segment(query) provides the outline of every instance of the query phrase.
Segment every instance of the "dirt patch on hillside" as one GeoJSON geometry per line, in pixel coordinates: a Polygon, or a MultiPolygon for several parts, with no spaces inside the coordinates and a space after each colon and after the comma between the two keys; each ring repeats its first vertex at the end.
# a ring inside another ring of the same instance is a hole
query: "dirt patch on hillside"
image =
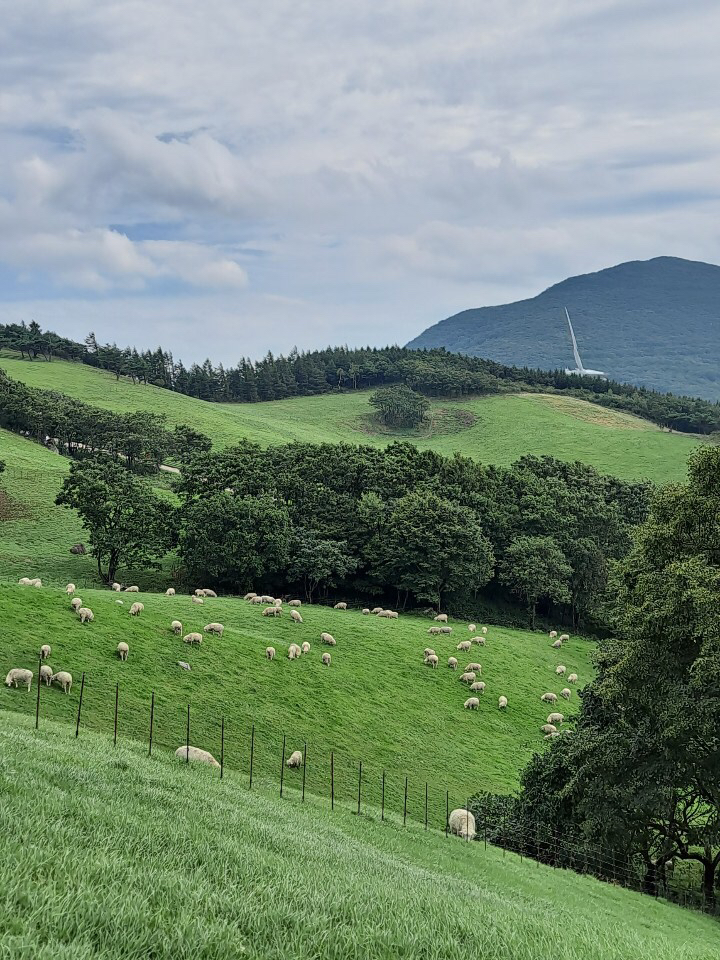
{"type": "Polygon", "coordinates": [[[543,403],[564,414],[581,421],[619,430],[634,430],[641,431],[654,429],[654,425],[641,419],[625,413],[608,409],[598,405],[582,400],[545,394],[526,394],[525,396],[535,402],[543,403]]]}
{"type": "Polygon", "coordinates": [[[0,490],[0,522],[7,521],[14,521],[28,518],[32,516],[32,511],[23,503],[15,500],[3,490],[0,490]]]}
{"type": "Polygon", "coordinates": [[[478,417],[469,409],[458,405],[449,407],[437,407],[432,409],[426,422],[418,428],[412,429],[395,428],[385,425],[376,414],[368,413],[342,424],[353,430],[375,437],[382,436],[412,439],[428,439],[438,436],[458,433],[473,427],[478,421],[478,417]]]}

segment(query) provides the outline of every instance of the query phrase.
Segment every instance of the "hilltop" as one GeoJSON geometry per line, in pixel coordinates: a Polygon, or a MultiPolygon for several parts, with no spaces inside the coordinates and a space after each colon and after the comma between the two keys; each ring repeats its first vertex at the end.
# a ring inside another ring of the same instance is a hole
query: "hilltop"
{"type": "Polygon", "coordinates": [[[646,386],[659,391],[696,395],[713,400],[720,399],[720,266],[670,257],[660,257],[646,261],[627,262],[595,273],[568,278],[532,298],[514,303],[465,310],[428,328],[407,345],[414,348],[444,347],[453,351],[491,358],[506,364],[553,369],[574,365],[563,309],[569,309],[585,366],[603,370],[612,379],[646,386]]]}

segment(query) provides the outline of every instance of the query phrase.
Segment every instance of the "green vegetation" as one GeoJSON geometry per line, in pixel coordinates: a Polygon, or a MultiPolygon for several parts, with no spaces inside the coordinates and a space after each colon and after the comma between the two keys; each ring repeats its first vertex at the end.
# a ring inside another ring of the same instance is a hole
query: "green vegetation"
{"type": "MultiPolygon", "coordinates": [[[[155,690],[155,742],[170,749],[184,743],[187,703],[192,702],[192,742],[219,755],[220,717],[226,718],[228,766],[248,772],[251,723],[256,723],[256,770],[279,777],[283,733],[291,750],[308,743],[308,790],[327,796],[330,750],[336,750],[336,795],[350,799],[357,784],[357,762],[363,760],[368,800],[378,799],[382,768],[388,771],[388,804],[402,810],[402,780],[410,777],[409,812],[421,819],[425,779],[430,783],[434,815],[444,805],[446,786],[456,803],[478,788],[508,790],[517,784],[518,771],[543,742],[539,728],[549,711],[539,698],[545,690],[559,691],[565,683],[553,673],[558,658],[545,635],[491,626],[486,647],[473,646],[469,654],[456,653],[456,643],[471,636],[463,622],[455,621],[452,636],[427,636],[432,620],[403,615],[396,621],[318,606],[302,605],[303,624],[293,624],[287,611],[279,618],[262,617],[263,606],[228,598],[209,599],[197,606],[188,595],[128,594],[83,589],[79,594],[96,615],[93,624],[81,625],[63,591],[19,586],[0,588],[5,634],[0,660],[2,678],[11,667],[26,666],[37,672],[38,651],[44,642],[52,645],[51,667],[70,671],[76,681],[69,697],[55,687],[41,690],[41,716],[74,723],[81,673],[86,672],[82,723],[106,733],[112,733],[115,683],[120,683],[120,732],[147,741],[151,692],[155,690]],[[450,655],[481,661],[487,689],[479,711],[463,710],[468,687],[445,664],[450,655]],[[173,618],[183,622],[183,635],[216,621],[226,626],[222,637],[205,636],[201,647],[190,647],[169,629],[173,618]],[[295,663],[287,659],[288,645],[309,640],[312,650],[295,663]],[[437,671],[423,665],[423,651],[429,644],[442,660],[437,671]],[[130,659],[121,664],[114,650],[120,640],[130,643],[130,659]],[[146,606],[140,617],[129,616],[130,603],[139,598],[146,606]],[[333,648],[320,644],[320,632],[330,632],[338,642],[333,648]],[[507,695],[511,706],[503,713],[497,709],[498,695],[507,695]],[[264,658],[268,644],[278,651],[274,662],[264,658]],[[321,652],[333,654],[330,668],[321,665],[321,652]],[[191,664],[189,673],[176,665],[179,659],[191,664]]],[[[564,662],[585,682],[591,677],[591,644],[575,637],[563,652],[564,662]]],[[[35,693],[1,687],[0,707],[35,715],[35,693]]],[[[574,691],[566,713],[576,712],[579,699],[574,691]]]]}
{"type": "Polygon", "coordinates": [[[581,460],[606,473],[626,479],[646,479],[659,483],[684,479],[686,458],[698,441],[690,436],[667,433],[647,421],[558,394],[518,394],[432,402],[427,433],[419,436],[416,431],[388,434],[380,433],[368,408],[369,392],[303,397],[256,404],[211,404],[164,389],[114,378],[113,374],[77,363],[26,361],[7,356],[0,363],[12,378],[31,385],[59,391],[90,404],[126,414],[140,410],[166,415],[169,426],[188,424],[212,439],[216,447],[224,447],[246,438],[264,445],[291,442],[354,442],[383,446],[404,435],[421,449],[431,449],[448,456],[459,451],[486,464],[508,465],[524,455],[550,455],[565,461],[581,460]],[[464,414],[460,424],[453,414],[464,414]]]}
{"type": "Polygon", "coordinates": [[[405,385],[397,385],[380,389],[374,392],[369,399],[370,404],[376,407],[381,421],[387,425],[408,428],[416,428],[425,422],[431,404],[428,399],[405,385]]]}
{"type": "Polygon", "coordinates": [[[425,960],[463,960],[470,954],[510,960],[625,960],[647,956],[659,960],[715,960],[718,956],[717,925],[709,918],[565,871],[531,867],[516,856],[394,821],[380,824],[375,810],[360,818],[338,805],[331,815],[326,801],[301,800],[291,787],[284,800],[257,783],[252,792],[231,773],[221,782],[213,771],[184,766],[157,751],[150,760],[141,747],[82,732],[77,741],[67,727],[46,724],[36,734],[27,719],[3,714],[0,723],[1,822],[5,839],[0,884],[0,952],[7,960],[65,958],[69,960],[126,960],[153,956],[157,960],[229,960],[240,956],[262,960],[418,958],[425,960]]]}

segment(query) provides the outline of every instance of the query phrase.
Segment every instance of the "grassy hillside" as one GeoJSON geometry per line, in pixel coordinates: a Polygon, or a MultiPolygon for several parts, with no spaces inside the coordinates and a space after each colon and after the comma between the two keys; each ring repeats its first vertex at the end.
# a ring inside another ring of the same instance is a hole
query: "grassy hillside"
{"type": "Polygon", "coordinates": [[[411,440],[419,446],[450,455],[457,451],[486,463],[506,465],[527,454],[549,455],[568,460],[583,460],[601,471],[627,479],[650,479],[659,483],[684,479],[687,455],[698,441],[695,437],[665,433],[652,424],[625,414],[612,412],[573,398],[539,395],[510,395],[454,401],[439,401],[432,404],[432,426],[420,432],[388,432],[378,427],[368,403],[368,393],[299,398],[282,401],[237,405],[211,404],[154,387],[116,380],[112,374],[79,364],[22,360],[2,355],[0,364],[15,378],[34,386],[56,389],[90,403],[122,412],[144,409],[166,414],[171,424],[186,422],[209,435],[221,447],[245,437],[264,445],[294,441],[331,442],[342,441],[383,445],[398,437],[411,440]]]}
{"type": "Polygon", "coordinates": [[[657,960],[713,960],[719,956],[716,921],[585,877],[531,864],[501,851],[397,823],[378,823],[375,812],[360,818],[337,806],[331,815],[326,802],[300,801],[293,792],[283,801],[261,788],[250,792],[231,773],[221,782],[213,771],[185,766],[158,752],[149,760],[140,747],[83,732],[77,741],[66,727],[46,725],[36,734],[27,719],[3,714],[0,723],[0,822],[5,840],[0,885],[0,954],[9,960],[62,958],[81,960],[152,957],[161,960],[227,960],[241,956],[260,960],[318,958],[369,960],[394,957],[453,960],[479,955],[505,960],[622,960],[649,956],[657,960]]]}
{"type": "MultiPolygon", "coordinates": [[[[410,815],[421,817],[426,779],[436,817],[444,808],[446,787],[457,801],[479,787],[506,791],[516,785],[519,770],[543,741],[539,728],[551,708],[539,701],[546,689],[558,693],[567,684],[553,672],[559,662],[580,675],[580,686],[591,677],[591,644],[574,638],[560,651],[552,650],[544,634],[490,627],[486,647],[474,645],[470,654],[456,653],[457,641],[470,638],[466,623],[454,623],[453,635],[430,637],[428,619],[404,616],[395,621],[317,606],[302,606],[303,624],[293,624],[287,611],[278,619],[262,618],[260,607],[232,598],[207,599],[201,607],[186,596],[139,594],[146,610],[136,619],[127,612],[137,595],[83,590],[82,599],[96,613],[94,623],[81,625],[61,590],[0,587],[6,634],[0,653],[0,675],[19,665],[37,671],[38,650],[44,642],[52,646],[51,667],[72,672],[76,684],[68,697],[54,687],[41,689],[41,716],[66,722],[74,721],[82,671],[86,672],[82,723],[101,731],[112,732],[116,681],[120,684],[120,732],[147,740],[151,691],[156,691],[155,736],[157,744],[173,749],[185,741],[187,703],[191,703],[192,741],[219,754],[221,717],[226,717],[228,765],[248,772],[251,723],[256,723],[256,767],[274,777],[279,775],[283,733],[290,751],[309,743],[308,788],[327,796],[330,750],[335,750],[337,796],[354,795],[358,761],[363,760],[368,798],[378,796],[383,767],[388,771],[388,801],[401,810],[403,778],[410,777],[410,815]],[[462,709],[469,690],[445,664],[449,655],[457,655],[461,668],[471,661],[481,662],[487,688],[477,712],[462,709]],[[200,648],[186,645],[169,630],[172,619],[180,619],[186,633],[218,620],[226,627],[222,637],[206,636],[200,648]],[[295,663],[286,658],[290,642],[310,641],[312,651],[295,663]],[[422,665],[424,647],[433,646],[442,662],[436,671],[422,665]],[[122,664],[114,653],[120,639],[130,643],[130,659],[122,664]],[[319,642],[323,630],[333,634],[338,646],[329,649],[319,642]],[[267,645],[275,646],[278,656],[270,663],[263,654],[267,645]],[[500,694],[509,698],[507,712],[496,708],[500,694]],[[320,663],[322,651],[333,654],[329,669],[320,663]],[[189,673],[176,665],[179,659],[192,665],[189,673]]],[[[1,687],[0,708],[35,714],[35,693],[1,687]]],[[[579,709],[577,687],[559,709],[569,717],[579,709]]]]}

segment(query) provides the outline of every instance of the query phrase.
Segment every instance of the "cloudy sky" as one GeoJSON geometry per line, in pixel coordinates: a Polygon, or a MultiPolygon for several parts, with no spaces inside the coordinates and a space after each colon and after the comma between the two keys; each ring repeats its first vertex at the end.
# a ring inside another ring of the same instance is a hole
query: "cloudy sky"
{"type": "Polygon", "coordinates": [[[458,310],[530,296],[559,279],[630,259],[669,254],[720,263],[719,4],[713,0],[389,0],[205,0],[8,0],[0,5],[0,321],[31,320],[79,338],[92,329],[102,338],[151,347],[161,343],[187,361],[210,356],[225,363],[300,346],[405,342],[430,324],[458,310]]]}

